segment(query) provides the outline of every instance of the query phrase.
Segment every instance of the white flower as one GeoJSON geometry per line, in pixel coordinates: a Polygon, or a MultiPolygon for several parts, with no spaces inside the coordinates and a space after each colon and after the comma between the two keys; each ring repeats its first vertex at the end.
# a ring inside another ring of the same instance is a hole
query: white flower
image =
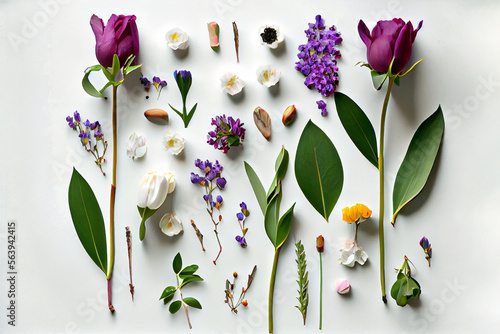
{"type": "Polygon", "coordinates": [[[345,247],[339,251],[343,252],[342,253],[340,260],[342,264],[349,267],[353,267],[357,261],[361,266],[367,261],[368,257],[367,253],[362,249],[364,248],[358,246],[357,242],[352,241],[348,238],[345,243],[345,247]]]}
{"type": "Polygon", "coordinates": [[[269,87],[273,86],[279,82],[280,78],[281,72],[277,70],[274,66],[270,65],[266,65],[268,66],[262,66],[257,69],[256,73],[258,82],[262,85],[269,87]]]}
{"type": "Polygon", "coordinates": [[[279,28],[279,27],[272,25],[268,25],[264,26],[261,26],[259,29],[260,41],[262,45],[266,45],[272,49],[276,49],[280,43],[284,40],[284,37],[279,28]]]}
{"type": "Polygon", "coordinates": [[[146,141],[145,137],[138,135],[134,132],[129,138],[127,145],[127,155],[133,159],[142,157],[146,154],[147,150],[146,141]]]}
{"type": "Polygon", "coordinates": [[[159,226],[163,233],[170,237],[178,234],[183,233],[183,228],[181,219],[174,213],[166,213],[161,219],[159,223],[159,226]]]}
{"type": "Polygon", "coordinates": [[[162,205],[166,198],[168,194],[174,191],[175,187],[175,182],[173,174],[170,173],[160,174],[156,172],[151,172],[144,177],[141,182],[138,193],[137,199],[137,203],[138,207],[143,208],[147,208],[152,210],[156,210],[162,205]]]}
{"type": "Polygon", "coordinates": [[[244,81],[238,76],[235,74],[231,72],[227,72],[222,76],[220,77],[221,85],[222,90],[228,94],[233,96],[234,95],[240,93],[245,85],[244,81]]]}
{"type": "Polygon", "coordinates": [[[186,49],[189,45],[189,37],[187,33],[182,30],[178,28],[174,28],[167,32],[166,36],[167,44],[171,49],[176,50],[182,50],[186,49]]]}
{"type": "Polygon", "coordinates": [[[183,151],[185,143],[185,139],[180,135],[171,131],[167,131],[164,136],[164,140],[163,143],[167,152],[171,149],[170,153],[174,155],[177,155],[183,151]]]}

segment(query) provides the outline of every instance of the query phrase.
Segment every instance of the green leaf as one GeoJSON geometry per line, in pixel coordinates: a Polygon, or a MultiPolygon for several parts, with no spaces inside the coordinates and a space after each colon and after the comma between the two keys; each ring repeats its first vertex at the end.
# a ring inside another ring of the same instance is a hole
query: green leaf
{"type": "Polygon", "coordinates": [[[167,286],[169,287],[165,288],[160,298],[160,300],[174,295],[177,289],[173,286],[167,286]]]}
{"type": "Polygon", "coordinates": [[[340,195],[343,185],[343,170],[340,158],[334,145],[325,133],[310,120],[305,127],[301,135],[297,149],[295,161],[295,175],[298,183],[304,195],[315,209],[324,217],[327,222],[330,215],[340,195]]]}
{"type": "Polygon", "coordinates": [[[124,70],[124,76],[125,76],[142,67],[142,64],[138,64],[140,65],[131,66],[125,69],[124,70]]]}
{"type": "Polygon", "coordinates": [[[177,301],[172,302],[169,307],[169,311],[171,314],[175,314],[181,308],[182,304],[183,303],[179,300],[175,300],[177,301]]]}
{"type": "Polygon", "coordinates": [[[279,209],[282,195],[281,192],[277,192],[277,194],[273,197],[269,203],[266,208],[264,221],[266,233],[268,237],[273,244],[276,250],[278,248],[277,237],[277,230],[279,215],[279,209]]]}
{"type": "Polygon", "coordinates": [[[266,193],[259,178],[252,167],[246,162],[244,162],[246,174],[250,182],[258,202],[260,207],[263,214],[265,214],[267,203],[266,193]]]}
{"type": "Polygon", "coordinates": [[[283,180],[287,172],[287,170],[289,162],[289,155],[287,150],[283,146],[277,158],[275,165],[276,176],[278,180],[283,180]]]}
{"type": "Polygon", "coordinates": [[[188,114],[186,119],[185,122],[185,126],[186,128],[189,124],[196,110],[198,103],[196,103],[188,114]]]}
{"type": "Polygon", "coordinates": [[[183,114],[176,109],[172,106],[169,104],[169,105],[174,112],[176,112],[183,120],[183,114]]]}
{"type": "Polygon", "coordinates": [[[198,270],[199,266],[194,264],[189,266],[188,266],[183,269],[182,270],[179,274],[179,276],[182,280],[183,279],[187,276],[192,275],[198,270]]]}
{"type": "Polygon", "coordinates": [[[444,120],[442,111],[440,105],[437,110],[426,120],[421,124],[415,133],[410,143],[406,154],[396,176],[393,193],[393,216],[392,223],[394,226],[397,215],[403,207],[420,193],[426,183],[432,168],[443,137],[444,129],[444,120]]]}
{"type": "Polygon", "coordinates": [[[142,208],[138,206],[137,206],[139,213],[141,217],[141,222],[140,226],[139,235],[141,241],[143,240],[145,236],[146,228],[145,224],[146,220],[150,218],[157,210],[158,209],[156,209],[142,208]]]}
{"type": "Polygon", "coordinates": [[[90,186],[77,170],[73,167],[73,171],[69,186],[68,197],[69,206],[71,215],[76,232],[85,250],[97,266],[106,274],[107,268],[107,250],[105,226],[101,210],[94,194],[90,186]]]}
{"type": "Polygon", "coordinates": [[[277,248],[281,247],[284,243],[289,235],[291,223],[293,216],[293,212],[295,204],[295,202],[290,209],[283,215],[279,221],[277,228],[277,235],[276,240],[277,248]]]}
{"type": "Polygon", "coordinates": [[[343,126],[349,136],[355,145],[368,161],[378,168],[378,164],[377,141],[374,129],[369,119],[359,106],[345,94],[336,91],[334,94],[337,111],[343,126]]]}
{"type": "Polygon", "coordinates": [[[202,307],[198,300],[194,299],[196,298],[189,297],[187,297],[183,299],[184,303],[185,303],[190,306],[194,308],[201,309],[202,309],[202,307]]]}
{"type": "Polygon", "coordinates": [[[391,297],[396,300],[398,306],[405,306],[408,302],[408,300],[413,299],[418,299],[421,293],[420,286],[418,282],[410,276],[406,276],[403,272],[400,271],[397,276],[397,280],[394,284],[391,289],[391,297]]]}
{"type": "Polygon", "coordinates": [[[181,252],[177,253],[175,257],[174,256],[173,265],[173,271],[177,274],[181,271],[182,265],[182,259],[180,253],[181,252]]]}
{"type": "Polygon", "coordinates": [[[170,295],[163,299],[164,305],[168,304],[174,297],[174,294],[173,294],[171,295],[170,295]]]}
{"type": "Polygon", "coordinates": [[[380,90],[383,84],[387,78],[388,77],[388,73],[381,73],[374,70],[371,70],[371,75],[373,84],[376,90],[380,90]]]}
{"type": "Polygon", "coordinates": [[[120,63],[119,58],[117,54],[114,54],[113,59],[112,65],[111,74],[113,77],[113,82],[120,69],[120,63]]]}
{"type": "Polygon", "coordinates": [[[184,287],[186,285],[191,282],[200,281],[204,281],[204,279],[197,275],[189,275],[191,276],[186,276],[186,278],[184,278],[180,286],[178,287],[180,288],[184,287]]]}
{"type": "Polygon", "coordinates": [[[94,71],[98,71],[103,70],[103,72],[107,71],[100,65],[94,65],[87,69],[84,76],[82,80],[82,86],[85,91],[90,95],[96,97],[104,97],[90,82],[89,77],[90,73],[94,71]]]}

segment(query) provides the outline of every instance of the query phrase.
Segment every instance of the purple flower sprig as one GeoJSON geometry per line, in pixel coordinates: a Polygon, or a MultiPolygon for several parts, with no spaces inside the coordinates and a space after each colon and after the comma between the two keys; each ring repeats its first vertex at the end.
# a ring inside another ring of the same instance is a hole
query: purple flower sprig
{"type": "Polygon", "coordinates": [[[310,90],[313,86],[325,97],[332,95],[339,83],[337,61],[341,56],[340,52],[335,46],[342,42],[342,38],[333,25],[327,30],[320,15],[316,15],[316,23],[309,23],[309,29],[304,31],[308,40],[306,44],[303,44],[298,47],[299,52],[297,56],[299,60],[294,68],[306,76],[304,83],[310,90]]]}
{"type": "Polygon", "coordinates": [[[152,84],[155,87],[158,92],[158,100],[162,89],[167,86],[167,82],[165,80],[161,80],[158,76],[154,76],[151,83],[147,77],[141,77],[140,80],[141,84],[145,87],[145,91],[148,92],[152,84]]]}
{"type": "Polygon", "coordinates": [[[243,141],[245,137],[245,133],[246,129],[243,127],[244,123],[240,123],[240,119],[234,119],[230,116],[223,115],[221,116],[216,116],[216,118],[212,120],[211,125],[215,125],[215,130],[208,133],[207,138],[207,143],[215,148],[215,149],[222,150],[224,154],[227,154],[231,146],[239,146],[243,141]]]}
{"type": "Polygon", "coordinates": [[[247,206],[243,201],[240,205],[241,211],[236,214],[237,219],[242,232],[242,236],[236,236],[235,239],[241,246],[244,249],[247,245],[246,241],[245,236],[249,228],[245,228],[245,221],[246,219],[250,214],[247,208],[247,206]]]}
{"type": "Polygon", "coordinates": [[[202,172],[201,175],[191,172],[191,182],[199,185],[205,189],[205,195],[202,196],[206,203],[208,212],[214,225],[214,231],[219,247],[219,253],[213,262],[216,266],[216,262],[222,251],[222,246],[219,238],[217,229],[222,220],[222,216],[220,210],[223,203],[223,198],[219,194],[213,202],[213,193],[216,189],[223,190],[225,187],[227,182],[225,178],[221,176],[223,170],[223,166],[219,164],[217,159],[214,164],[208,160],[204,162],[198,158],[195,162],[195,166],[199,168],[202,172]],[[214,216],[215,208],[219,213],[217,222],[214,216]]]}
{"type": "Polygon", "coordinates": [[[322,100],[318,100],[320,101],[316,101],[318,109],[321,110],[321,114],[324,118],[325,117],[328,115],[327,107],[326,103],[322,100]]]}
{"type": "Polygon", "coordinates": [[[78,111],[74,111],[73,117],[69,116],[65,117],[69,127],[78,132],[78,136],[84,148],[94,156],[96,164],[104,175],[106,175],[102,169],[102,164],[106,162],[104,158],[107,148],[107,141],[104,140],[102,131],[101,130],[101,124],[97,121],[91,123],[88,119],[84,122],[81,121],[81,117],[78,111]],[[101,142],[102,155],[99,151],[98,143],[101,142]]]}

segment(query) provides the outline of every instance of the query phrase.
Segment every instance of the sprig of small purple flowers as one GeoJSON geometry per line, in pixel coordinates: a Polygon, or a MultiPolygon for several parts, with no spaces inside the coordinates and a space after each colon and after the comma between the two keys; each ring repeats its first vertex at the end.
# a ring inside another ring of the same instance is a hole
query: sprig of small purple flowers
{"type": "Polygon", "coordinates": [[[88,152],[89,152],[94,156],[96,164],[104,175],[106,175],[102,169],[102,164],[106,162],[104,158],[107,148],[107,141],[104,140],[102,131],[101,130],[101,124],[97,121],[91,123],[88,119],[84,122],[81,121],[81,117],[78,111],[74,111],[73,117],[69,116],[66,117],[66,121],[68,122],[68,126],[79,133],[78,136],[80,139],[82,144],[88,152]],[[100,154],[98,146],[99,141],[101,143],[102,155],[100,154]]]}
{"type": "Polygon", "coordinates": [[[205,195],[202,196],[206,203],[208,212],[214,225],[214,230],[219,246],[219,253],[213,262],[216,266],[216,262],[222,251],[222,246],[220,242],[217,229],[222,220],[222,216],[220,213],[220,209],[224,200],[221,195],[217,196],[215,201],[213,201],[213,193],[216,189],[223,190],[225,187],[227,182],[225,178],[220,176],[223,170],[223,166],[221,166],[217,159],[214,164],[207,160],[204,162],[199,159],[195,160],[195,166],[199,168],[205,175],[203,176],[191,172],[191,182],[205,188],[205,195]],[[214,217],[214,207],[219,213],[217,223],[214,217]]]}
{"type": "Polygon", "coordinates": [[[243,127],[244,123],[240,123],[240,119],[235,119],[230,116],[223,115],[221,116],[216,116],[216,118],[212,120],[211,125],[216,125],[215,131],[210,131],[207,136],[207,143],[215,148],[215,149],[222,150],[225,155],[228,152],[231,146],[239,146],[243,141],[245,137],[245,133],[246,129],[243,127]]]}
{"type": "Polygon", "coordinates": [[[342,38],[333,25],[327,30],[320,15],[316,15],[316,23],[309,23],[309,29],[305,30],[306,37],[308,38],[308,42],[299,46],[299,52],[297,56],[299,60],[296,64],[296,69],[306,76],[304,83],[310,89],[314,86],[323,96],[327,97],[332,95],[339,83],[337,61],[341,56],[340,52],[335,46],[342,42],[342,38]]]}
{"type": "Polygon", "coordinates": [[[158,92],[158,99],[159,97],[162,89],[167,86],[167,82],[165,80],[161,80],[159,77],[155,76],[152,78],[153,82],[149,81],[150,80],[146,77],[141,77],[140,80],[141,84],[145,87],[146,92],[148,92],[152,84],[154,86],[158,92]]]}
{"type": "Polygon", "coordinates": [[[241,211],[236,214],[237,219],[242,232],[242,236],[236,236],[235,239],[241,246],[243,248],[247,247],[247,243],[245,237],[245,236],[249,228],[245,228],[245,222],[246,218],[250,215],[249,211],[248,211],[246,203],[242,202],[240,205],[241,211]]]}

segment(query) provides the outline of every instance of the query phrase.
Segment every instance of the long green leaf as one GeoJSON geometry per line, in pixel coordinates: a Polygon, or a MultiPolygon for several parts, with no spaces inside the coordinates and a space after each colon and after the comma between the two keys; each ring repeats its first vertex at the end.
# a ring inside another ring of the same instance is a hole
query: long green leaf
{"type": "Polygon", "coordinates": [[[282,149],[276,160],[275,165],[276,176],[277,180],[283,180],[287,172],[289,161],[289,155],[287,150],[283,147],[282,148],[282,149]]]}
{"type": "Polygon", "coordinates": [[[89,79],[90,72],[103,70],[103,72],[107,71],[100,65],[94,65],[87,69],[84,76],[82,80],[82,86],[87,93],[92,96],[97,97],[104,97],[91,83],[89,79]]]}
{"type": "Polygon", "coordinates": [[[300,188],[307,199],[311,204],[327,221],[340,195],[343,185],[343,170],[340,158],[334,145],[325,133],[311,121],[309,121],[302,132],[297,149],[295,161],[295,175],[300,188]]]}
{"type": "Polygon", "coordinates": [[[186,285],[191,282],[200,281],[204,281],[204,279],[197,275],[190,275],[192,276],[188,276],[184,279],[179,287],[179,288],[183,288],[186,285]]]}
{"type": "Polygon", "coordinates": [[[183,270],[179,273],[179,277],[182,279],[183,279],[187,276],[192,275],[198,270],[199,266],[194,264],[189,266],[188,266],[182,269],[183,270]]]}
{"type": "Polygon", "coordinates": [[[425,185],[429,176],[442,141],[444,130],[444,118],[440,105],[437,110],[426,120],[421,124],[415,133],[410,143],[406,154],[396,176],[393,193],[393,213],[392,224],[394,225],[397,216],[400,210],[409,202],[419,194],[425,185]]]}
{"type": "Polygon", "coordinates": [[[290,209],[283,215],[279,221],[277,228],[277,232],[276,243],[277,247],[275,248],[278,248],[282,246],[286,240],[288,236],[290,231],[291,223],[293,216],[293,212],[295,204],[295,202],[290,209]]]}
{"type": "Polygon", "coordinates": [[[69,186],[68,197],[69,206],[74,226],[78,236],[83,246],[88,254],[98,267],[105,273],[107,269],[107,250],[105,226],[101,210],[94,194],[90,186],[77,170],[74,168],[69,186]]]}
{"type": "Polygon", "coordinates": [[[335,92],[334,95],[338,115],[345,130],[355,145],[368,161],[378,168],[378,164],[377,141],[374,129],[369,119],[359,106],[345,94],[339,92],[335,92]]]}
{"type": "Polygon", "coordinates": [[[268,237],[273,244],[276,249],[277,247],[277,231],[279,210],[281,199],[281,192],[278,192],[271,200],[267,206],[265,212],[265,216],[264,221],[266,233],[268,237]]]}
{"type": "Polygon", "coordinates": [[[182,259],[179,251],[174,258],[172,266],[173,266],[173,271],[177,274],[181,271],[182,265],[182,259]]]}
{"type": "Polygon", "coordinates": [[[259,178],[252,167],[246,162],[244,162],[246,174],[250,182],[258,202],[260,207],[263,214],[265,214],[266,209],[267,205],[266,193],[259,178]]]}

